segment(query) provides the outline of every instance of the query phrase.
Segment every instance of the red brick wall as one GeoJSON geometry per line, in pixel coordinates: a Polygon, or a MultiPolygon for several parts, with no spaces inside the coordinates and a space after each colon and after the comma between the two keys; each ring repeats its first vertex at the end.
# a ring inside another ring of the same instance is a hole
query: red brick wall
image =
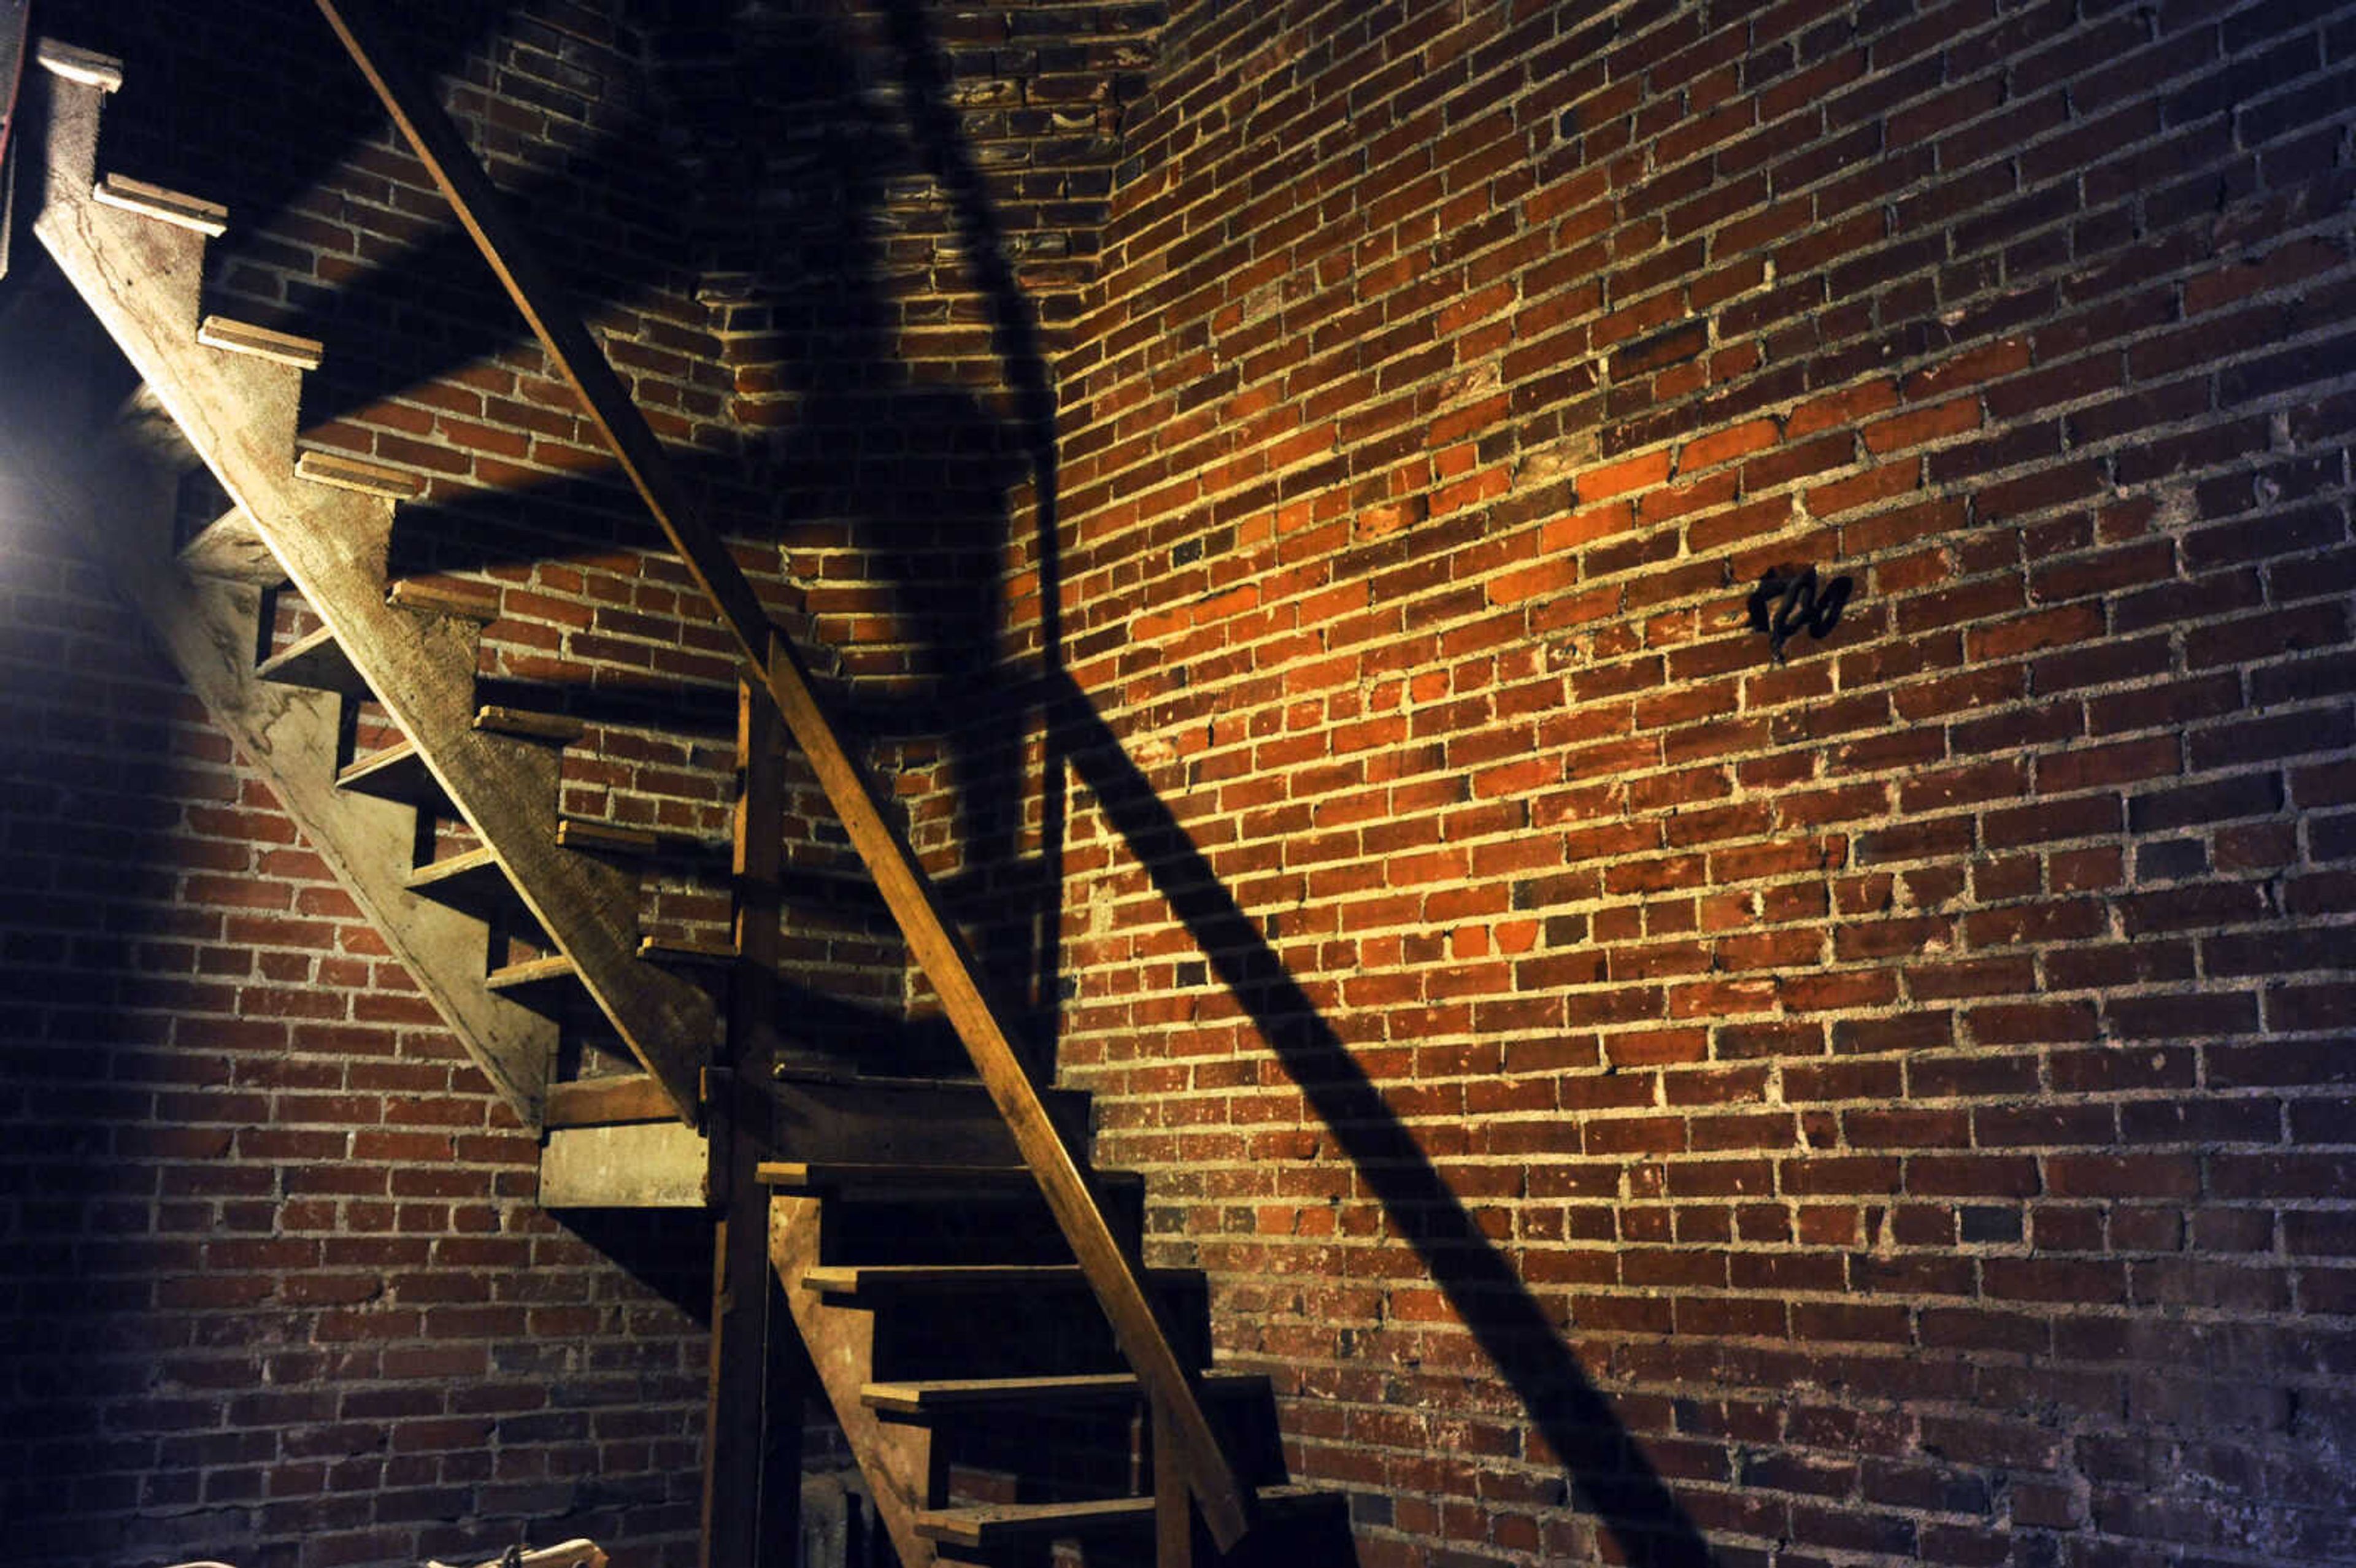
{"type": "Polygon", "coordinates": [[[1110,731],[1066,710],[1077,787],[1066,862],[1066,1072],[1098,1093],[1106,1156],[1150,1169],[1162,1255],[1212,1269],[1226,1352],[1277,1375],[1300,1472],[1354,1488],[1369,1564],[1681,1560],[1984,1563],[2325,1563],[2352,1552],[2356,1116],[2345,1059],[2356,948],[2348,482],[2354,12],[2325,5],[1790,4],[1771,6],[1308,4],[1182,6],[1128,133],[1100,281],[1061,366],[1063,491],[1060,654],[1110,731]],[[1838,628],[1772,664],[1744,599],[1768,568],[1811,566],[1856,585],[1838,628]]]}
{"type": "Polygon", "coordinates": [[[588,1534],[647,1564],[691,1559],[702,1398],[707,1242],[692,1221],[568,1227],[532,1203],[537,1151],[306,847],[63,533],[13,497],[0,516],[0,1503],[11,1563],[129,1565],[217,1557],[248,1567],[483,1559],[514,1542],[588,1534]]]}

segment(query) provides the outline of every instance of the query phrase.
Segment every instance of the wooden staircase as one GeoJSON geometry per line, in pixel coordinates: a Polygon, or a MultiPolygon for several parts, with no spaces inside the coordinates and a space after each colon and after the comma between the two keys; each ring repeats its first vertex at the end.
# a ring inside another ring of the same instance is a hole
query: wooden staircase
{"type": "Polygon", "coordinates": [[[775,1357],[768,1302],[781,1299],[852,1445],[903,1563],[1016,1563],[1078,1541],[1089,1564],[1348,1561],[1338,1497],[1285,1486],[1264,1381],[1210,1373],[1202,1280],[1141,1270],[1138,1185],[1087,1171],[1086,1099],[1030,1084],[958,938],[724,549],[679,507],[662,454],[576,319],[558,307],[460,141],[341,0],[320,5],[440,181],[744,652],[739,697],[734,940],[685,954],[640,940],[635,857],[659,848],[647,837],[559,815],[560,755],[584,731],[557,714],[485,705],[477,697],[477,646],[498,600],[484,586],[393,579],[387,569],[395,508],[413,489],[401,472],[300,444],[299,387],[318,344],[198,312],[204,244],[230,221],[221,208],[97,169],[99,118],[123,78],[117,62],[48,42],[46,197],[34,230],[142,382],[123,417],[94,441],[72,423],[70,398],[5,411],[0,452],[88,537],[212,715],[236,741],[523,1123],[543,1135],[541,1201],[717,1210],[712,1430],[707,1447],[705,1563],[746,1568],[776,1552],[762,1538],[764,1431],[800,1422],[797,1400],[764,1391],[775,1357]],[[776,781],[787,731],[822,783],[975,1062],[975,1076],[950,1080],[790,1061],[777,1052],[776,781]],[[175,549],[172,498],[183,471],[201,463],[229,500],[220,516],[175,549]],[[635,1072],[574,1077],[560,1043],[586,1028],[627,1051],[635,1072]],[[723,1004],[680,956],[721,961],[723,1004]]]}

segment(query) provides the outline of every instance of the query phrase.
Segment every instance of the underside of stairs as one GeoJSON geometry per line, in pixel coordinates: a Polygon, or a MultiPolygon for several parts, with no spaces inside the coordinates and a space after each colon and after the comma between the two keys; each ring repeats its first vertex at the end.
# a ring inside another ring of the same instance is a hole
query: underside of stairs
{"type": "MultiPolygon", "coordinates": [[[[482,629],[500,610],[495,589],[457,580],[397,580],[388,569],[396,508],[414,489],[402,472],[303,444],[300,387],[319,344],[200,312],[205,243],[230,221],[220,207],[100,169],[99,119],[123,76],[113,60],[47,42],[44,201],[34,229],[88,314],[56,294],[10,321],[0,351],[51,369],[41,400],[1,411],[0,452],[85,539],[186,677],[542,1148],[543,1204],[705,1209],[719,1220],[705,1563],[740,1568],[774,1559],[758,1496],[773,1434],[799,1427],[799,1390],[761,1388],[796,1334],[857,1456],[904,1564],[1082,1562],[1329,1563],[1350,1560],[1339,1496],[1286,1485],[1266,1381],[1212,1372],[1202,1278],[1141,1270],[1140,1184],[1088,1170],[1086,1099],[1030,1085],[928,890],[810,698],[796,660],[711,538],[668,515],[658,450],[631,410],[604,406],[603,358],[575,379],[658,516],[746,652],[737,704],[738,829],[720,868],[736,914],[726,940],[667,944],[640,935],[639,885],[647,858],[712,852],[559,812],[562,755],[584,731],[557,710],[485,703],[477,678],[482,629]],[[787,734],[823,782],[973,1059],[972,1074],[894,1072],[887,1038],[867,1057],[826,1061],[780,1051],[776,781],[787,734]],[[188,493],[218,497],[201,528],[175,527],[188,493]],[[84,391],[61,396],[55,375],[89,365],[84,391]],[[92,321],[129,364],[117,373],[92,321]]],[[[535,295],[527,261],[501,240],[493,192],[428,101],[402,83],[347,4],[321,6],[458,207],[553,357],[570,368],[587,336],[535,295]]]]}

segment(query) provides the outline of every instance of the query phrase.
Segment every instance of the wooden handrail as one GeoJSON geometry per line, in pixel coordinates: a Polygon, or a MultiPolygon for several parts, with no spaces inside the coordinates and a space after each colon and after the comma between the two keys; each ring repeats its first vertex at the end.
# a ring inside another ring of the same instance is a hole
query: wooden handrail
{"type": "Polygon", "coordinates": [[[1249,1527],[1247,1497],[1169,1340],[1165,1327],[1052,1122],[981,987],[966,944],[943,915],[929,880],[882,810],[877,795],[825,716],[797,652],[764,612],[757,595],[718,536],[690,512],[665,451],[581,318],[543,269],[501,197],[445,112],[391,51],[363,0],[316,0],[320,10],[437,184],[564,379],[574,388],[618,464],[723,621],[754,680],[774,701],[935,990],[1100,1303],[1125,1356],[1172,1426],[1183,1472],[1215,1541],[1227,1550],[1249,1527]]]}

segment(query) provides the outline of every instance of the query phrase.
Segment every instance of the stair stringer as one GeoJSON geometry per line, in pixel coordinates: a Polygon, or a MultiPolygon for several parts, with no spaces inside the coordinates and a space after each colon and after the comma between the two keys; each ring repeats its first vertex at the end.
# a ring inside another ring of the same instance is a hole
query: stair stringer
{"type": "Polygon", "coordinates": [[[104,86],[53,75],[47,198],[33,229],[65,273],[324,623],[459,813],[493,853],[529,910],[684,1121],[697,1116],[700,1076],[717,1035],[716,1008],[700,987],[636,957],[635,880],[555,843],[553,791],[535,799],[515,783],[523,742],[475,729],[476,630],[389,603],[387,558],[392,502],[381,496],[321,485],[297,475],[294,462],[301,371],[284,363],[204,346],[196,341],[204,237],[187,229],[94,199],[95,151],[104,86]]]}
{"type": "Polygon", "coordinates": [[[916,1533],[915,1518],[935,1493],[931,1431],[917,1424],[882,1420],[862,1400],[862,1392],[873,1378],[874,1311],[826,1305],[819,1292],[802,1281],[819,1262],[823,1198],[776,1194],[769,1203],[769,1256],[791,1315],[904,1568],[934,1568],[938,1555],[936,1544],[916,1533]]]}

